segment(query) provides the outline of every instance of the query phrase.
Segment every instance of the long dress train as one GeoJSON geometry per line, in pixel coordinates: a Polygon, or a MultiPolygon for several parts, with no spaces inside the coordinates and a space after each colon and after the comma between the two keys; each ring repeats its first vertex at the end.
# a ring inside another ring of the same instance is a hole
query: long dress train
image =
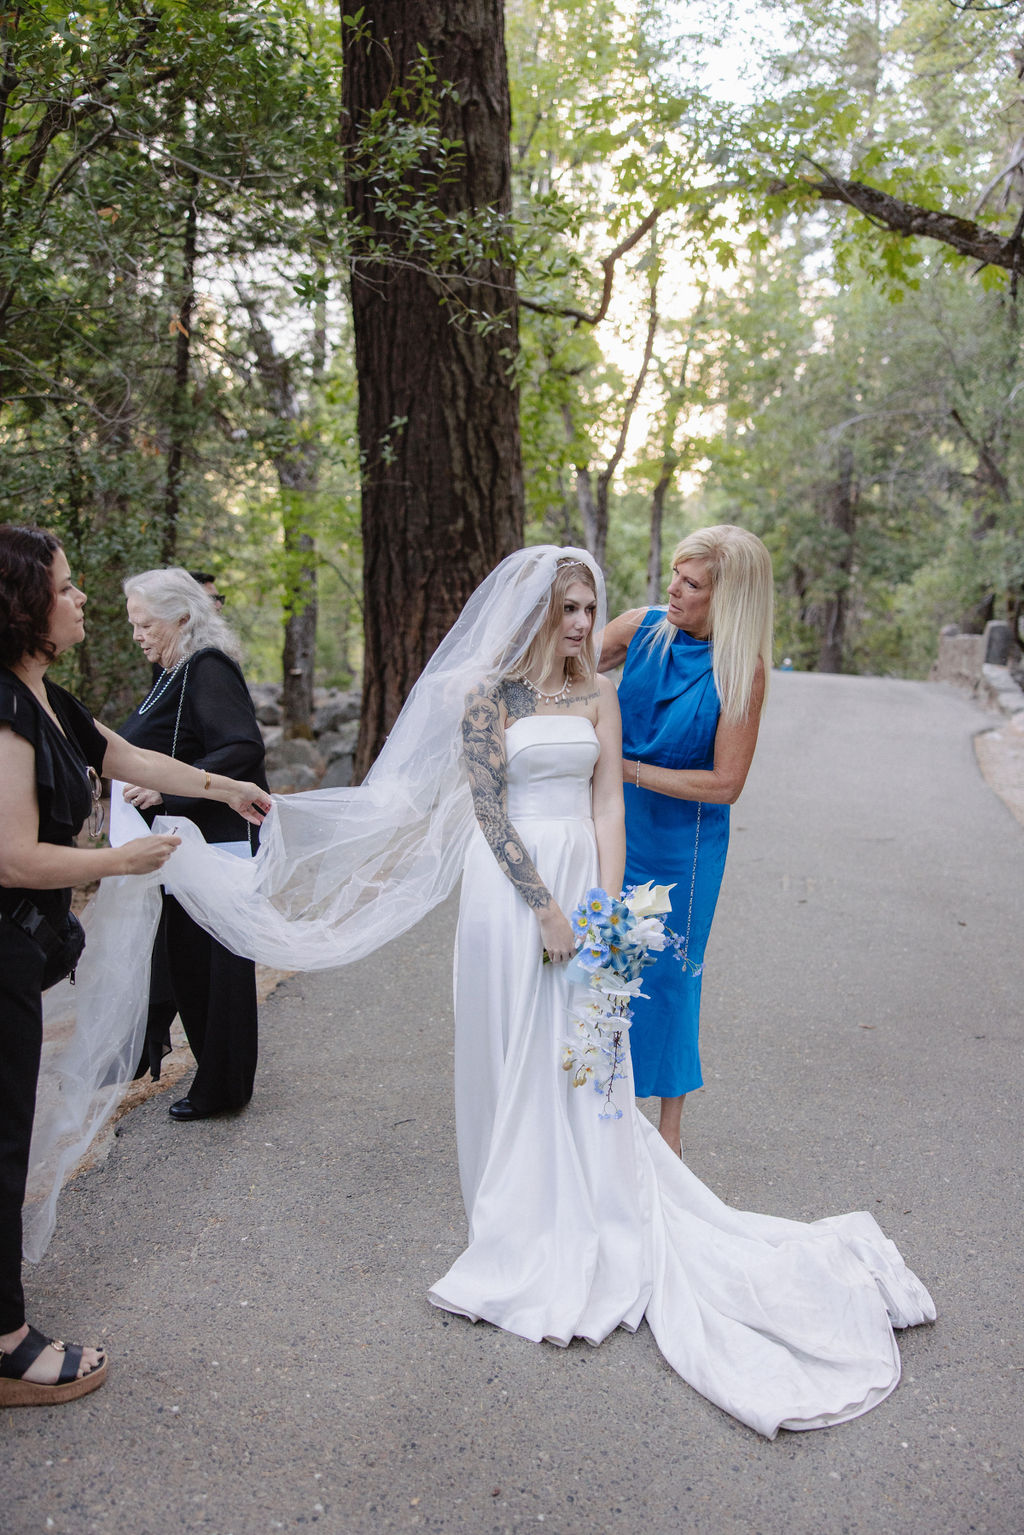
{"type": "MultiPolygon", "coordinates": [[[[456,1100],[460,1173],[470,1228],[469,1246],[429,1294],[433,1304],[529,1338],[566,1345],[576,1335],[597,1344],[619,1325],[634,1331],[645,1315],[665,1358],[682,1377],[709,1399],[769,1438],[781,1428],[810,1429],[851,1419],[882,1401],[897,1385],[901,1363],[892,1330],[935,1318],[930,1296],[868,1213],[856,1213],[807,1224],[733,1210],[716,1198],[668,1149],[634,1104],[631,1070],[615,1088],[621,1119],[600,1119],[600,1100],[560,1068],[570,989],[564,967],[544,965],[538,924],[477,833],[464,870],[456,961],[456,1100]]],[[[558,903],[568,912],[599,877],[589,784],[599,747],[591,723],[577,716],[534,716],[514,722],[507,732],[509,815],[558,903]]]]}

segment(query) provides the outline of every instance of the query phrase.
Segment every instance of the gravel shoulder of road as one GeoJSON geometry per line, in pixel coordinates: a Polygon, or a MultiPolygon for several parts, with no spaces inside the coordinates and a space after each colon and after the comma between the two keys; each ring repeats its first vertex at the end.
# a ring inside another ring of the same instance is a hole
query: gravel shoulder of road
{"type": "Polygon", "coordinates": [[[999,724],[993,729],[983,731],[975,737],[975,749],[982,775],[989,786],[1003,801],[1018,821],[1024,826],[1024,709],[999,724]]]}

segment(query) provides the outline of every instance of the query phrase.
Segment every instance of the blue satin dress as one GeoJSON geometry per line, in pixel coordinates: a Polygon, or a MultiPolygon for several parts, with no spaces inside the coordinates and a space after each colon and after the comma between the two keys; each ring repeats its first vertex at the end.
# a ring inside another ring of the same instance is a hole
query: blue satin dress
{"type": "MultiPolygon", "coordinates": [[[[698,834],[698,804],[641,789],[624,784],[627,846],[625,884],[674,884],[672,913],[665,921],[681,939],[688,935],[686,969],[669,949],[643,972],[643,989],[649,999],[636,999],[629,1041],[637,1096],[677,1097],[703,1086],[698,1047],[701,976],[692,970],[702,965],[725,866],[729,834],[729,806],[701,803],[698,834]]],[[[720,705],[713,679],[710,643],[677,630],[667,651],[653,635],[665,609],[650,608],[629,647],[618,694],[622,713],[624,757],[671,768],[712,769],[720,705]]]]}

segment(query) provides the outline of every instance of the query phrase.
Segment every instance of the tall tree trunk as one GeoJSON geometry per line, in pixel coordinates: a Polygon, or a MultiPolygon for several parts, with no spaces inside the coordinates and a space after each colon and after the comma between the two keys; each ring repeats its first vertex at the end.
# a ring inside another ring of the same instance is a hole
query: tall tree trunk
{"type": "Polygon", "coordinates": [[[577,466],[575,476],[577,506],[584,531],[584,544],[588,551],[594,553],[599,543],[603,544],[607,530],[605,526],[603,538],[599,517],[598,505],[594,495],[593,481],[590,470],[584,466],[577,466]]]}
{"type": "MultiPolygon", "coordinates": [[[[618,435],[607,464],[594,477],[587,465],[576,465],[577,503],[583,525],[586,546],[604,572],[606,565],[610,492],[613,478],[624,455],[630,424],[650,366],[659,320],[657,309],[657,262],[652,262],[648,323],[643,356],[638,374],[624,406],[618,435]]],[[[574,434],[571,412],[566,405],[563,409],[563,417],[570,440],[574,434]]],[[[652,250],[657,248],[652,236],[652,250]]]]}
{"type": "Polygon", "coordinates": [[[302,512],[298,524],[286,507],[283,523],[283,536],[289,572],[289,593],[286,609],[282,655],[282,719],[284,735],[289,738],[311,739],[313,733],[313,717],[316,635],[318,615],[316,553],[315,538],[302,525],[302,512]]]}
{"type": "Polygon", "coordinates": [[[842,444],[836,478],[829,490],[825,512],[827,525],[838,535],[838,557],[832,564],[833,591],[821,607],[821,642],[817,670],[833,673],[842,673],[849,602],[850,580],[853,566],[857,495],[854,477],[853,452],[850,446],[842,444]]]}
{"type": "Polygon", "coordinates": [[[661,601],[662,589],[662,536],[665,498],[673,477],[678,458],[674,453],[666,451],[663,457],[657,481],[653,489],[651,503],[649,544],[646,586],[646,600],[649,605],[656,605],[661,601]]]}
{"type": "MultiPolygon", "coordinates": [[[[308,525],[309,504],[318,487],[321,455],[318,447],[311,441],[299,463],[306,476],[298,502],[299,519],[292,517],[286,500],[283,534],[287,560],[288,580],[282,658],[282,710],[285,737],[312,739],[313,722],[318,593],[315,539],[308,525]]],[[[314,389],[323,383],[326,359],[326,306],[322,299],[318,304],[314,332],[311,377],[314,389]]]]}
{"type": "MultiPolygon", "coordinates": [[[[971,542],[979,545],[994,532],[1000,522],[999,511],[1010,506],[1013,497],[1010,482],[1002,466],[1008,456],[1005,423],[997,423],[985,437],[970,428],[959,410],[954,408],[950,414],[977,454],[971,512],[971,542]]],[[[967,633],[983,633],[987,623],[996,616],[996,592],[994,587],[960,616],[960,628],[967,633]]],[[[1012,376],[1011,367],[1004,367],[1004,375],[1008,375],[1008,393],[1012,376]]]]}
{"type": "Polygon", "coordinates": [[[707,306],[707,283],[701,285],[700,300],[691,317],[688,338],[680,364],[678,380],[667,389],[664,429],[662,435],[662,454],[657,480],[652,490],[646,597],[648,605],[657,605],[662,599],[662,550],[665,501],[681,460],[676,441],[679,419],[688,399],[689,386],[688,377],[696,339],[703,322],[707,306]]]}
{"type": "MultiPolygon", "coordinates": [[[[657,289],[658,267],[656,261],[652,261],[648,321],[645,346],[640,368],[624,407],[619,434],[608,462],[597,478],[596,519],[593,544],[588,546],[604,572],[606,568],[607,541],[609,526],[609,500],[612,481],[624,455],[633,414],[644,386],[651,361],[659,320],[657,308],[657,289]]],[[[655,237],[652,236],[652,252],[656,250],[655,237]]]]}
{"type": "MultiPolygon", "coordinates": [[[[253,295],[239,294],[249,318],[250,338],[268,407],[277,420],[288,424],[294,434],[291,441],[273,456],[282,498],[282,533],[285,552],[285,619],[282,655],[282,720],[285,737],[310,739],[312,734],[316,633],[318,613],[315,539],[310,529],[312,499],[318,489],[321,453],[314,435],[303,430],[302,409],[295,386],[290,358],[279,353],[262,317],[257,301],[253,295]]],[[[326,321],[321,307],[314,332],[312,377],[322,381],[326,351],[326,321]]]]}
{"type": "MultiPolygon", "coordinates": [[[[397,243],[394,263],[383,258],[379,246],[353,261],[351,283],[362,473],[365,652],[363,709],[355,769],[357,781],[367,772],[417,676],[472,591],[500,559],[522,544],[523,500],[517,401],[511,370],[518,344],[514,273],[509,264],[481,258],[440,278],[409,261],[404,245],[397,243]],[[491,326],[458,322],[460,304],[493,317],[491,326]]],[[[398,100],[426,53],[434,63],[440,132],[464,147],[453,178],[430,179],[431,166],[422,165],[421,191],[430,188],[439,220],[467,211],[511,213],[510,112],[501,0],[417,0],[377,0],[364,23],[365,31],[345,30],[344,116],[347,145],[356,156],[368,115],[388,102],[397,117],[410,110],[398,100]]],[[[350,175],[346,193],[351,214],[372,240],[386,241],[396,233],[371,181],[350,175]]]]}
{"type": "Polygon", "coordinates": [[[198,225],[198,174],[192,171],[189,177],[190,194],[186,209],[182,257],[181,294],[178,312],[171,322],[175,337],[175,357],[169,418],[170,428],[161,536],[161,560],[164,565],[176,564],[181,483],[187,439],[190,430],[189,387],[191,336],[195,303],[195,272],[198,225]]]}

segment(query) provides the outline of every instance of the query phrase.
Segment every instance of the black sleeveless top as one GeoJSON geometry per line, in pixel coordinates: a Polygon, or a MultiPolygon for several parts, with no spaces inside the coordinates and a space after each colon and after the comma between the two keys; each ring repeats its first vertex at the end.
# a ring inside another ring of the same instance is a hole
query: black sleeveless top
{"type": "MultiPolygon", "coordinates": [[[[8,669],[0,667],[0,723],[9,726],[32,746],[35,754],[35,775],[39,814],[38,841],[54,845],[71,846],[93,804],[87,768],[101,772],[107,744],[88,710],[74,696],[50,680],[43,679],[48,700],[62,728],[58,728],[29,688],[8,669]]],[[[7,908],[24,898],[31,900],[51,924],[59,926],[70,907],[71,889],[36,890],[7,888],[3,898],[7,908]]]]}

